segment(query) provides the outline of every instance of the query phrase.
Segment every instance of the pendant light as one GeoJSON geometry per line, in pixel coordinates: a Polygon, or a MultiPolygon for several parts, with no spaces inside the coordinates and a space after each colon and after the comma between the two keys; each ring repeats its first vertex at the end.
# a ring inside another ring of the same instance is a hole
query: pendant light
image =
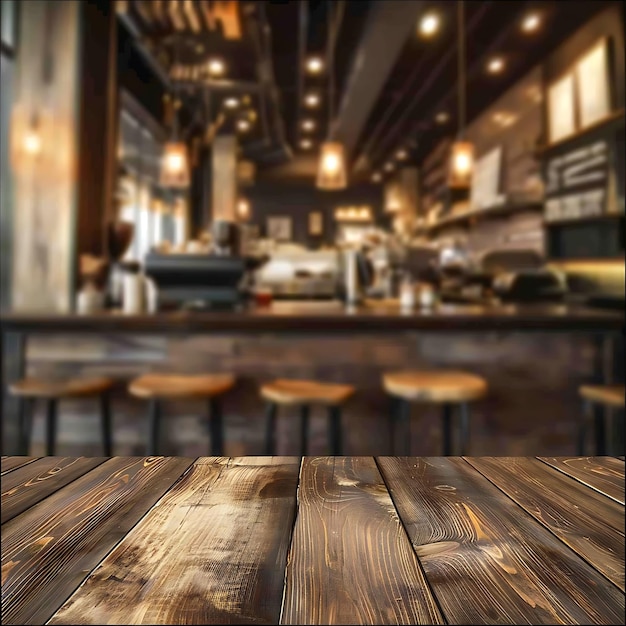
{"type": "MultiPolygon", "coordinates": [[[[184,142],[178,139],[178,109],[180,106],[180,101],[176,94],[177,90],[175,87],[175,97],[173,102],[171,115],[172,119],[172,134],[170,140],[165,144],[164,149],[160,178],[160,185],[164,187],[176,189],[183,189],[189,187],[190,181],[189,160],[187,146],[184,142]]],[[[176,53],[175,66],[178,62],[178,44],[176,41],[175,46],[175,55],[176,53]]]]}
{"type": "Polygon", "coordinates": [[[328,133],[329,139],[321,145],[320,159],[317,178],[317,187],[326,190],[339,190],[347,187],[347,178],[344,146],[339,142],[330,141],[331,129],[333,121],[334,87],[334,53],[336,33],[332,17],[332,3],[328,1],[328,34],[327,55],[329,83],[328,104],[329,119],[328,124],[328,133]]]}
{"type": "Polygon", "coordinates": [[[451,158],[448,182],[449,187],[455,189],[470,189],[474,163],[474,147],[472,143],[464,140],[466,109],[466,78],[465,74],[466,68],[465,49],[464,0],[457,0],[458,16],[458,117],[459,124],[458,136],[451,149],[451,158]]]}

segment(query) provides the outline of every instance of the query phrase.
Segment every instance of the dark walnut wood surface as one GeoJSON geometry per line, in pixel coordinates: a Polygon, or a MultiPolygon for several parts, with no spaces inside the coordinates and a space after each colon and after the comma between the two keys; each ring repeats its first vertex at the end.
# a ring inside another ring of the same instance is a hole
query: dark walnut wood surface
{"type": "Polygon", "coordinates": [[[64,458],[2,457],[2,623],[11,624],[621,624],[624,616],[624,461],[616,458],[424,457],[166,457],[64,458]]]}
{"type": "Polygon", "coordinates": [[[271,306],[234,311],[193,312],[189,311],[161,312],[154,314],[127,315],[119,312],[106,312],[92,315],[7,313],[0,314],[0,321],[3,331],[20,332],[122,332],[145,333],[282,332],[314,333],[325,332],[380,332],[417,331],[534,330],[614,332],[624,328],[624,315],[620,312],[567,304],[504,304],[474,305],[441,304],[430,310],[402,311],[397,304],[372,301],[353,308],[348,308],[340,302],[275,302],[271,306]]]}

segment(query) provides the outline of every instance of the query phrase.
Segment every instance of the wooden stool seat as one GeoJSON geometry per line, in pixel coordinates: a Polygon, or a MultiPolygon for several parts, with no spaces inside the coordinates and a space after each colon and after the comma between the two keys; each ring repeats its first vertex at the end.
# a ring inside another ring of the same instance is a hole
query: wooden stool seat
{"type": "Polygon", "coordinates": [[[578,456],[584,456],[587,431],[590,422],[593,422],[594,429],[595,451],[595,456],[603,456],[608,453],[614,455],[617,444],[615,440],[615,417],[612,413],[616,410],[623,411],[625,407],[625,385],[618,385],[587,384],[579,387],[579,394],[584,402],[584,409],[578,420],[577,451],[578,456]]]}
{"type": "Polygon", "coordinates": [[[55,399],[79,397],[97,395],[101,394],[111,389],[114,383],[111,379],[103,377],[79,379],[78,378],[63,380],[50,380],[31,378],[23,379],[9,385],[9,391],[12,395],[23,398],[36,398],[55,399]]]}
{"type": "Polygon", "coordinates": [[[613,407],[621,408],[625,407],[625,385],[582,385],[579,390],[581,397],[589,401],[613,407]]]}
{"type": "Polygon", "coordinates": [[[9,385],[9,393],[19,398],[20,405],[19,416],[19,447],[22,454],[28,454],[30,443],[34,403],[38,400],[44,400],[47,406],[46,417],[46,455],[54,456],[56,448],[57,412],[58,402],[63,399],[90,397],[99,397],[103,446],[105,456],[112,456],[112,431],[109,394],[114,385],[114,381],[105,377],[93,377],[91,378],[75,378],[63,380],[28,378],[23,379],[9,385]]]}
{"type": "Polygon", "coordinates": [[[157,373],[139,376],[130,382],[128,389],[130,394],[136,397],[149,400],[148,431],[148,439],[147,452],[151,455],[157,455],[159,448],[159,436],[161,416],[162,400],[187,399],[208,399],[210,436],[211,444],[210,454],[220,456],[223,452],[223,428],[220,396],[232,389],[235,384],[235,376],[228,374],[209,374],[195,375],[161,374],[157,373]]]}
{"type": "Polygon", "coordinates": [[[231,389],[235,383],[235,377],[227,374],[207,375],[181,375],[159,374],[147,374],[136,378],[129,384],[129,391],[132,396],[146,399],[207,398],[223,394],[231,389]]]}
{"type": "Polygon", "coordinates": [[[486,395],[488,387],[484,379],[476,375],[455,371],[401,371],[383,374],[383,384],[386,391],[391,395],[409,401],[421,401],[435,403],[459,403],[472,401],[480,399],[486,395]]]}
{"type": "Polygon", "coordinates": [[[322,383],[314,381],[278,379],[261,386],[261,394],[264,399],[270,402],[281,405],[298,405],[319,404],[333,406],[342,404],[355,392],[354,387],[342,384],[322,383]]]}

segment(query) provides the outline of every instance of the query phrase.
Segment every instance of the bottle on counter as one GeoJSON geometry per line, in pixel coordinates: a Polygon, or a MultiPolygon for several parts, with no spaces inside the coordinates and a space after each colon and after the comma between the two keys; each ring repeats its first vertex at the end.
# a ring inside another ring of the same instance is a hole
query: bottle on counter
{"type": "Polygon", "coordinates": [[[96,286],[94,281],[87,279],[77,295],[76,307],[78,314],[91,314],[100,311],[104,308],[104,295],[96,286]]]}
{"type": "Polygon", "coordinates": [[[402,309],[409,310],[413,309],[416,303],[415,290],[415,285],[410,275],[411,274],[406,274],[402,280],[400,287],[400,305],[402,309]]]}
{"type": "Polygon", "coordinates": [[[140,267],[139,263],[133,262],[128,262],[123,265],[124,273],[123,280],[122,309],[124,313],[131,314],[137,314],[143,312],[145,308],[145,295],[146,290],[145,277],[140,271],[140,267]]]}

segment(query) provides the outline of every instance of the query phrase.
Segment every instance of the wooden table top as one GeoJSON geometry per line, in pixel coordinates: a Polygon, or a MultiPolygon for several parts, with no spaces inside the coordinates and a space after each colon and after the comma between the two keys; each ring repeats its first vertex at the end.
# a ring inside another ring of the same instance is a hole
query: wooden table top
{"type": "Polygon", "coordinates": [[[408,312],[387,301],[369,301],[349,309],[342,302],[275,302],[270,306],[234,311],[218,311],[202,312],[185,310],[131,315],[118,312],[105,312],[87,315],[13,312],[0,313],[0,324],[3,330],[9,332],[42,333],[127,332],[148,334],[155,333],[202,333],[223,332],[256,333],[260,332],[339,333],[357,332],[396,333],[400,331],[462,332],[475,331],[523,331],[622,332],[624,325],[623,311],[607,310],[572,304],[501,304],[477,305],[441,304],[429,310],[417,309],[408,312]]]}
{"type": "Polygon", "coordinates": [[[418,457],[284,457],[192,458],[164,457],[65,458],[2,457],[2,620],[4,624],[547,624],[623,624],[624,615],[624,461],[618,458],[418,457]]]}

